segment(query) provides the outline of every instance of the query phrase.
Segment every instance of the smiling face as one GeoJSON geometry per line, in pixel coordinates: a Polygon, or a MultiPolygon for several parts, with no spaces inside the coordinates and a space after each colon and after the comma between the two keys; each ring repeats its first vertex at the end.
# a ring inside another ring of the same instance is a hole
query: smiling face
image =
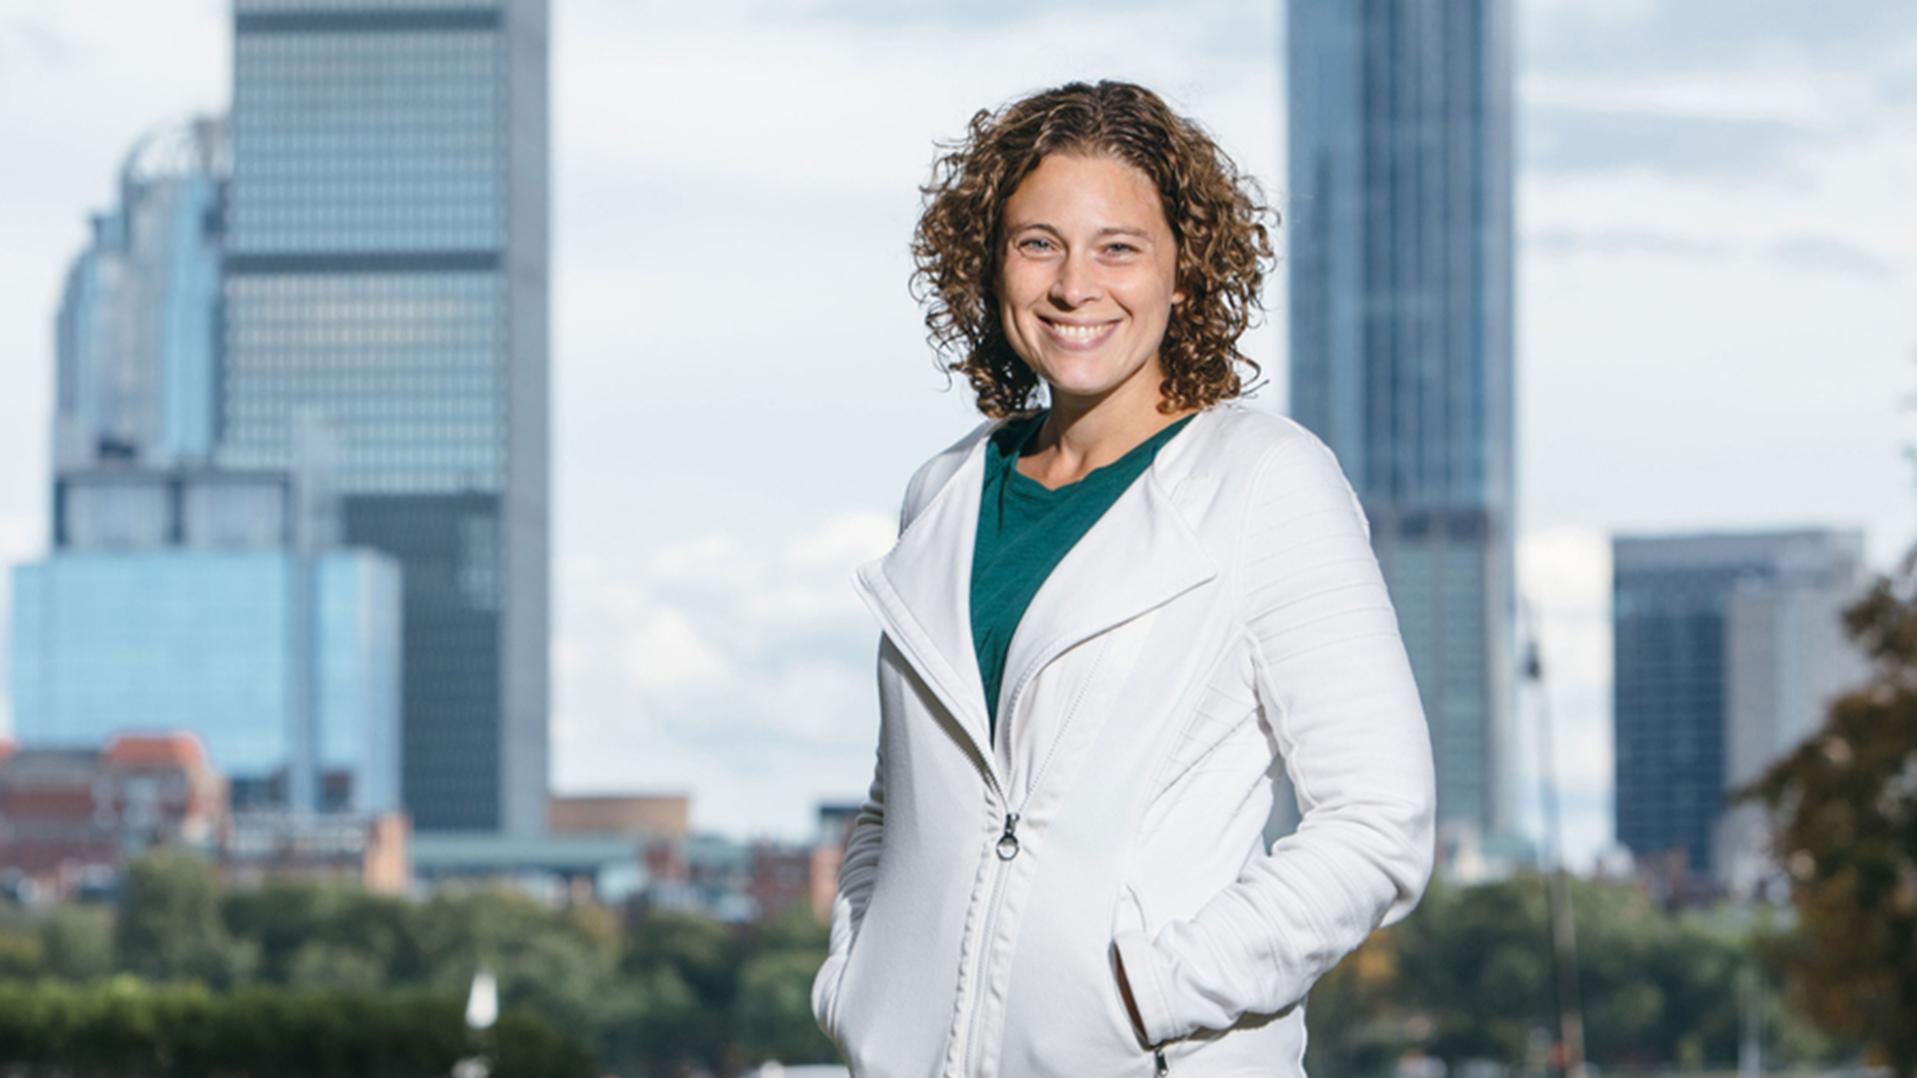
{"type": "Polygon", "coordinates": [[[1158,356],[1173,304],[1183,298],[1176,288],[1176,245],[1153,183],[1141,170],[1110,156],[1050,153],[1018,186],[1004,205],[998,295],[1000,318],[1011,347],[1051,389],[1053,405],[1085,410],[1105,399],[1125,398],[1155,409],[1164,373],[1158,356]]]}

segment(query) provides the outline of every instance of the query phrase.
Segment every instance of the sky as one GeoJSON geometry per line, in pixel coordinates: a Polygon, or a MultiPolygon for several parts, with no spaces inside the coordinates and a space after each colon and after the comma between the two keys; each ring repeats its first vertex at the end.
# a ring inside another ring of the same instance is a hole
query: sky
{"type": "MultiPolygon", "coordinates": [[[[937,142],[958,135],[973,112],[1075,77],[1144,81],[1203,124],[1285,212],[1281,16],[1274,3],[988,3],[555,0],[553,19],[553,779],[559,792],[691,792],[696,828],[797,839],[810,833],[816,802],[862,796],[874,764],[876,626],[851,589],[852,567],[889,547],[904,482],[916,465],[977,421],[966,390],[938,371],[908,286],[910,233],[937,142]]],[[[1611,840],[1609,539],[1612,534],[1793,526],[1858,527],[1879,567],[1917,538],[1908,406],[1917,382],[1917,7],[1894,0],[1521,0],[1517,6],[1519,589],[1538,612],[1549,690],[1524,701],[1526,724],[1549,702],[1572,863],[1588,865],[1611,840]]],[[[227,104],[231,46],[226,0],[0,0],[0,564],[44,551],[52,322],[65,269],[86,238],[87,214],[110,206],[120,157],[149,128],[227,104]]],[[[1243,346],[1271,378],[1255,405],[1284,410],[1283,263],[1267,283],[1268,316],[1243,346]]]]}

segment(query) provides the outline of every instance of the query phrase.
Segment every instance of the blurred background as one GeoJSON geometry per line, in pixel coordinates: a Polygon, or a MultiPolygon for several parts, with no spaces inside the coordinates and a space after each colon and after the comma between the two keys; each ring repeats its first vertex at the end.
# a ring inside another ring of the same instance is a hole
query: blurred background
{"type": "MultiPolygon", "coordinates": [[[[1135,79],[1205,125],[1281,214],[1280,260],[1244,349],[1263,369],[1252,404],[1294,416],[1329,442],[1363,500],[1425,701],[1439,769],[1440,868],[1421,910],[1344,961],[1309,996],[1312,1074],[1917,1073],[1917,588],[1900,558],[1915,538],[1908,412],[1917,330],[1917,8],[1894,0],[1411,0],[1056,4],[552,0],[0,0],[0,634],[0,1061],[38,1073],[732,1074],[837,1060],[808,1013],[845,833],[872,776],[874,627],[851,589],[852,567],[887,550],[911,469],[977,422],[967,389],[940,373],[909,290],[908,241],[933,156],[977,111],[1070,79],[1135,79]]],[[[1298,823],[1287,791],[1268,836],[1298,823]]]]}

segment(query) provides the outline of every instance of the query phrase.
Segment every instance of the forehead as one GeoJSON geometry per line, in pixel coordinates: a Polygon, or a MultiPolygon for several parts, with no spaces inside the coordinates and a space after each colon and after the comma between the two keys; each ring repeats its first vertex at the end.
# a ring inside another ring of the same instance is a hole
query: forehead
{"type": "Polygon", "coordinates": [[[1006,228],[1046,225],[1056,228],[1089,225],[1093,227],[1124,226],[1152,230],[1167,229],[1162,203],[1151,177],[1135,166],[1107,154],[1056,153],[1045,156],[1007,198],[1003,211],[1006,228]]]}

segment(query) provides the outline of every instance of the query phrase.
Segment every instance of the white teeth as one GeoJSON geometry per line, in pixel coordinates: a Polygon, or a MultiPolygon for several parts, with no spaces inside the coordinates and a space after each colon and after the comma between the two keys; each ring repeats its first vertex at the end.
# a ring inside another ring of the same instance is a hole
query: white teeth
{"type": "Polygon", "coordinates": [[[1067,340],[1079,342],[1088,342],[1102,335],[1108,329],[1108,324],[1088,326],[1077,326],[1058,323],[1048,323],[1053,332],[1067,340]]]}

